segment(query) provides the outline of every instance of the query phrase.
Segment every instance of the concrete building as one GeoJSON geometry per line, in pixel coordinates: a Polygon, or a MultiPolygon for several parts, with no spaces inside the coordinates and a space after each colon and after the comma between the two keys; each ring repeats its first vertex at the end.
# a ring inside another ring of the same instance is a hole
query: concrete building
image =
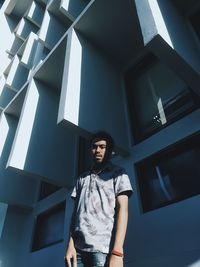
{"type": "Polygon", "coordinates": [[[131,179],[135,194],[130,199],[128,231],[125,246],[125,267],[200,267],[200,217],[199,213],[200,197],[200,166],[199,162],[200,150],[200,38],[200,2],[196,0],[28,0],[5,0],[0,13],[0,138],[0,267],[62,267],[67,242],[72,204],[70,193],[78,175],[89,164],[85,150],[89,134],[100,129],[104,129],[112,134],[117,145],[113,161],[125,167],[131,179]]]}

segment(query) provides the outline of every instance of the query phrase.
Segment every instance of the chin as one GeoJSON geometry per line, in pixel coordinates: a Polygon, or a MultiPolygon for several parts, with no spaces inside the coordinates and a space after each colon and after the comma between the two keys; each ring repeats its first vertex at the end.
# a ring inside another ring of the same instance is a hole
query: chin
{"type": "Polygon", "coordinates": [[[96,160],[96,163],[102,163],[104,161],[100,160],[96,160]]]}
{"type": "Polygon", "coordinates": [[[99,164],[103,162],[103,160],[101,159],[95,159],[95,163],[99,164]]]}

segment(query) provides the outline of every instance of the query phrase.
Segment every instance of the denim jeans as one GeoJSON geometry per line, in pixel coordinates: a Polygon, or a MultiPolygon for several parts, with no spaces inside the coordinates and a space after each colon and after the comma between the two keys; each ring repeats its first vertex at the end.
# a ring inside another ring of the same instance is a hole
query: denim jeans
{"type": "Polygon", "coordinates": [[[107,264],[108,258],[108,254],[99,252],[77,252],[77,267],[104,267],[108,266],[107,264]]]}

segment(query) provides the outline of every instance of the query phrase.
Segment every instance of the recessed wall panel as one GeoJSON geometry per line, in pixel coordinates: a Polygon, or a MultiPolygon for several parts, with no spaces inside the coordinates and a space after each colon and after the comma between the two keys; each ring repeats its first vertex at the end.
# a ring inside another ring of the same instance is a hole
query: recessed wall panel
{"type": "Polygon", "coordinates": [[[17,57],[19,56],[15,56],[12,63],[10,71],[6,80],[6,85],[15,91],[17,91],[22,88],[22,87],[25,83],[28,78],[29,70],[23,66],[20,62],[20,59],[17,57]]]}
{"type": "Polygon", "coordinates": [[[42,22],[44,13],[44,9],[38,2],[34,1],[33,1],[31,5],[29,11],[28,9],[27,15],[26,17],[35,24],[39,27],[40,27],[42,22]]]}
{"type": "Polygon", "coordinates": [[[91,132],[102,129],[106,130],[112,134],[116,140],[116,143],[120,146],[127,147],[128,143],[127,136],[127,130],[122,82],[122,78],[120,70],[117,66],[92,45],[84,39],[85,38],[72,29],[67,46],[66,58],[64,70],[61,97],[59,111],[58,122],[64,121],[69,122],[81,129],[91,132]]]}
{"type": "Polygon", "coordinates": [[[55,15],[48,11],[45,14],[44,18],[39,35],[39,41],[41,41],[45,46],[46,47],[51,50],[54,46],[61,38],[67,30],[70,27],[69,22],[65,23],[64,23],[58,19],[55,15]]]}
{"type": "Polygon", "coordinates": [[[27,179],[23,176],[16,173],[11,170],[6,169],[6,165],[9,155],[17,125],[18,121],[16,117],[6,114],[2,113],[0,120],[0,201],[12,205],[16,205],[24,207],[31,207],[35,200],[35,194],[37,186],[37,182],[31,178],[27,179]]]}
{"type": "Polygon", "coordinates": [[[37,178],[42,179],[57,185],[72,185],[74,177],[75,152],[74,148],[76,143],[76,136],[72,135],[64,129],[56,124],[59,96],[57,92],[51,89],[43,83],[37,80],[32,80],[27,93],[22,113],[15,137],[15,139],[7,166],[15,168],[23,173],[28,173],[37,178]]]}
{"type": "Polygon", "coordinates": [[[78,16],[84,9],[90,1],[90,0],[83,1],[77,0],[61,0],[60,7],[61,11],[68,16],[74,18],[78,17],[78,16]]]}

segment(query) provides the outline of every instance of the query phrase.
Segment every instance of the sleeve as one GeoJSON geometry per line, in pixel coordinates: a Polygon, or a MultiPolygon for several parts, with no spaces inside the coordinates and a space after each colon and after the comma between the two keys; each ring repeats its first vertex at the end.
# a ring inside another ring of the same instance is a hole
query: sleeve
{"type": "Polygon", "coordinates": [[[125,171],[124,169],[122,172],[122,173],[115,178],[115,195],[116,197],[120,194],[124,192],[127,192],[129,197],[131,196],[133,192],[132,185],[131,185],[129,177],[125,171]]]}
{"type": "Polygon", "coordinates": [[[72,199],[76,199],[79,191],[80,185],[80,178],[78,178],[76,184],[73,189],[72,194],[71,192],[71,197],[72,199]]]}

